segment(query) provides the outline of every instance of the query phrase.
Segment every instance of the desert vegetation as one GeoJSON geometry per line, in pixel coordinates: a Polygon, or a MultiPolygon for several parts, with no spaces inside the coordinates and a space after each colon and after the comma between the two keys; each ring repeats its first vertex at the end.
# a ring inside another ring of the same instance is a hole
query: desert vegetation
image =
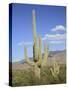
{"type": "Polygon", "coordinates": [[[59,84],[66,83],[66,66],[64,65],[60,65],[60,71],[57,77],[59,77],[57,79],[55,78],[54,77],[51,72],[50,69],[51,67],[52,69],[52,66],[48,67],[48,66],[43,67],[45,68],[41,68],[40,77],[41,77],[39,81],[38,78],[35,77],[33,73],[32,69],[20,70],[13,70],[12,73],[12,86],[22,86],[35,85],[42,85],[55,84],[59,84]]]}

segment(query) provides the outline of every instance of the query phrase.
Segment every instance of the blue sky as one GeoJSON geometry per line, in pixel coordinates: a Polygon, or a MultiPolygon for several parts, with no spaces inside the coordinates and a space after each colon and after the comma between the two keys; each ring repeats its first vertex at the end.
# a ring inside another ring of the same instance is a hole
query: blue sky
{"type": "MultiPolygon", "coordinates": [[[[51,6],[43,5],[45,6],[41,5],[35,5],[19,4],[13,4],[12,7],[12,60],[15,61],[16,61],[20,60],[24,58],[24,50],[23,45],[26,44],[28,51],[28,56],[31,57],[32,57],[32,53],[33,55],[32,50],[33,40],[32,25],[32,11],[34,8],[36,15],[36,29],[37,35],[40,35],[42,39],[42,44],[44,44],[44,42],[49,44],[49,51],[62,50],[66,49],[65,48],[66,36],[66,7],[60,6],[51,6]]],[[[42,51],[43,53],[43,50],[42,51]]]]}

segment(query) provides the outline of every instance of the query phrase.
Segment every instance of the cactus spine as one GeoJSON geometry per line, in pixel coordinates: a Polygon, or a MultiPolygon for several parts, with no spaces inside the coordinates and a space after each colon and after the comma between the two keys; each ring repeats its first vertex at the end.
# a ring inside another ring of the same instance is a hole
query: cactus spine
{"type": "Polygon", "coordinates": [[[33,49],[33,59],[32,63],[30,59],[29,61],[27,54],[27,50],[25,46],[24,49],[24,54],[25,52],[24,56],[25,54],[25,59],[28,64],[33,66],[33,70],[35,77],[37,77],[40,81],[40,76],[41,66],[44,66],[46,63],[48,55],[48,49],[44,44],[44,56],[42,59],[42,40],[40,36],[38,37],[37,38],[36,31],[36,23],[35,10],[32,10],[32,15],[33,19],[32,17],[33,23],[32,21],[33,29],[33,42],[34,40],[33,49]]]}

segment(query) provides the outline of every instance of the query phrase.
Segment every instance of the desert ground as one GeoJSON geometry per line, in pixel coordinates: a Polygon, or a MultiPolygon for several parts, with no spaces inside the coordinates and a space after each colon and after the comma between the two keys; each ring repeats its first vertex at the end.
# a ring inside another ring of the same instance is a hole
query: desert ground
{"type": "MultiPolygon", "coordinates": [[[[35,78],[32,72],[32,67],[26,63],[25,64],[25,60],[23,61],[21,60],[20,62],[16,62],[12,63],[12,86],[21,86],[36,85],[40,85],[55,84],[59,84],[66,83],[66,50],[62,51],[54,51],[50,52],[48,58],[47,63],[45,67],[41,69],[41,80],[40,81],[35,79],[35,78]],[[53,64],[54,61],[57,61],[59,63],[60,67],[60,73],[58,77],[58,80],[55,80],[51,74],[50,69],[51,66],[52,68],[53,64]]],[[[31,59],[32,61],[32,58],[31,59]]]]}

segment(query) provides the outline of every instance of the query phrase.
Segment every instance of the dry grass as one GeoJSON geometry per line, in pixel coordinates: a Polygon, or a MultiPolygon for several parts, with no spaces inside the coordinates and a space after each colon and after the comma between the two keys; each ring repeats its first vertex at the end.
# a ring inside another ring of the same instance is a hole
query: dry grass
{"type": "Polygon", "coordinates": [[[34,76],[32,71],[30,70],[32,69],[20,70],[13,70],[12,73],[12,86],[25,86],[36,85],[40,85],[53,84],[61,84],[66,82],[66,66],[63,64],[59,66],[62,67],[60,69],[60,73],[58,77],[58,80],[55,80],[52,75],[50,71],[50,67],[53,67],[51,66],[47,67],[49,66],[47,66],[41,69],[41,80],[40,81],[34,76]]]}

